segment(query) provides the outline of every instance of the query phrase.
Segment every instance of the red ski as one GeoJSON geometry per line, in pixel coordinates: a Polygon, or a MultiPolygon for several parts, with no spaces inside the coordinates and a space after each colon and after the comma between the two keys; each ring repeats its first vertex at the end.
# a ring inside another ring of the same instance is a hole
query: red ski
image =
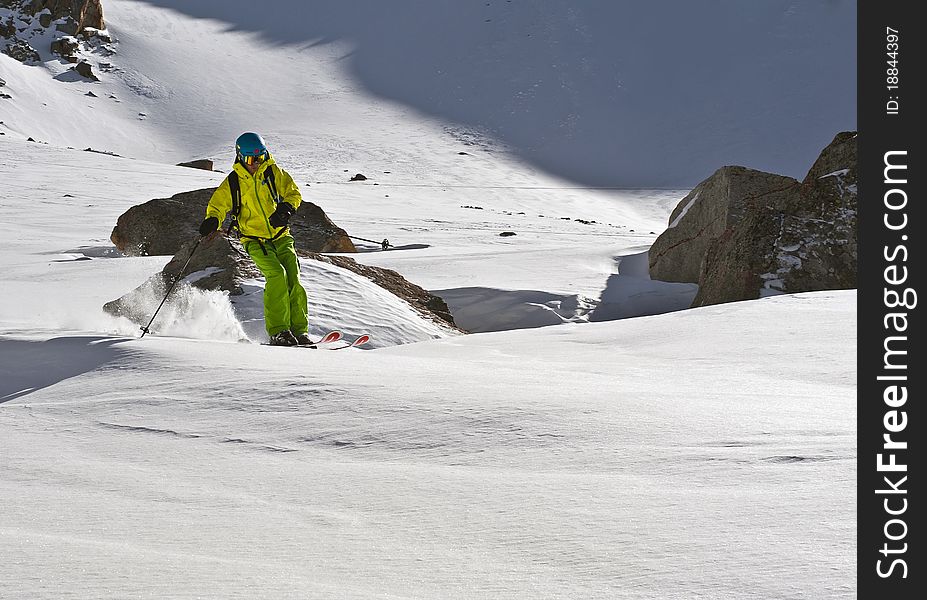
{"type": "Polygon", "coordinates": [[[341,340],[343,336],[341,332],[336,330],[332,330],[321,338],[318,342],[314,342],[304,346],[315,346],[323,344],[327,344],[341,340]]]}
{"type": "Polygon", "coordinates": [[[336,350],[356,347],[365,344],[370,341],[370,336],[367,334],[362,334],[349,343],[345,345],[333,346],[320,346],[327,349],[336,350]]]}
{"type": "MultiPolygon", "coordinates": [[[[325,334],[319,341],[308,344],[305,344],[293,346],[278,346],[281,347],[315,348],[317,348],[343,339],[343,335],[340,331],[334,330],[325,334]]],[[[261,345],[273,345],[265,342],[261,345]]]]}

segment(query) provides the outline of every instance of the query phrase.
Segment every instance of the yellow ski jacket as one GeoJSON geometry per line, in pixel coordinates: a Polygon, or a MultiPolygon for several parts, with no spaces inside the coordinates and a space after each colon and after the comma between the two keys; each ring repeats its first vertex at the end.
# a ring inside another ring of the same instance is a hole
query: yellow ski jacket
{"type": "MultiPolygon", "coordinates": [[[[276,165],[273,157],[269,155],[253,177],[242,164],[236,162],[233,167],[238,176],[241,195],[241,208],[237,218],[239,231],[242,236],[263,240],[279,237],[287,228],[276,228],[270,225],[269,218],[276,208],[276,202],[273,196],[266,173],[268,169],[273,169],[273,179],[279,201],[288,202],[294,210],[298,209],[302,201],[301,194],[297,185],[288,173],[276,165]]],[[[231,188],[227,177],[212,195],[206,210],[206,218],[215,217],[222,223],[233,205],[231,188]]]]}

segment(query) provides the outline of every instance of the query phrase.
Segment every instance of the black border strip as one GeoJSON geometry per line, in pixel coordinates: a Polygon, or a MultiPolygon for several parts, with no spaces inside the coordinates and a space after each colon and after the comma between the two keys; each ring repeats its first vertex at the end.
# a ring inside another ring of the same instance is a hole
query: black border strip
{"type": "Polygon", "coordinates": [[[927,111],[922,92],[925,22],[914,15],[917,2],[858,1],[857,61],[858,75],[859,160],[858,417],[858,598],[899,600],[923,597],[925,567],[923,563],[923,497],[912,490],[925,486],[915,453],[922,455],[923,415],[925,359],[918,347],[924,344],[918,294],[923,291],[925,219],[923,181],[927,178],[917,125],[919,113],[927,111]]]}

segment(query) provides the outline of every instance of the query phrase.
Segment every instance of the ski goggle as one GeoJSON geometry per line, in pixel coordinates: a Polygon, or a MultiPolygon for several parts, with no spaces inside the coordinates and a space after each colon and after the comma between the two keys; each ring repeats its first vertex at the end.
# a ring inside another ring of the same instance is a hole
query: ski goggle
{"type": "Polygon", "coordinates": [[[256,155],[252,155],[240,156],[240,160],[247,166],[251,166],[255,164],[261,164],[267,159],[268,155],[266,151],[256,155]]]}

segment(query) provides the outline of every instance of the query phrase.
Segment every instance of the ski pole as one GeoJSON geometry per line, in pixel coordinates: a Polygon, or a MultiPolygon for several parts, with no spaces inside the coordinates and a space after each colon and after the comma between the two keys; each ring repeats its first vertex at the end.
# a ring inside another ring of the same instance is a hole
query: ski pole
{"type": "Polygon", "coordinates": [[[195,252],[203,238],[202,237],[197,240],[187,260],[176,277],[147,325],[139,329],[143,332],[139,339],[143,338],[145,334],[149,333],[149,328],[158,313],[172,291],[179,280],[181,279],[195,252]]]}
{"type": "Polygon", "coordinates": [[[307,227],[321,231],[330,235],[344,235],[348,238],[363,241],[380,245],[383,250],[388,250],[392,245],[389,240],[384,238],[382,241],[377,241],[351,235],[344,233],[344,234],[326,227],[310,224],[308,224],[307,227]]]}
{"type": "Polygon", "coordinates": [[[346,236],[349,238],[372,243],[380,244],[383,250],[387,250],[391,245],[387,239],[383,239],[381,243],[376,241],[358,237],[349,235],[346,236]]]}

